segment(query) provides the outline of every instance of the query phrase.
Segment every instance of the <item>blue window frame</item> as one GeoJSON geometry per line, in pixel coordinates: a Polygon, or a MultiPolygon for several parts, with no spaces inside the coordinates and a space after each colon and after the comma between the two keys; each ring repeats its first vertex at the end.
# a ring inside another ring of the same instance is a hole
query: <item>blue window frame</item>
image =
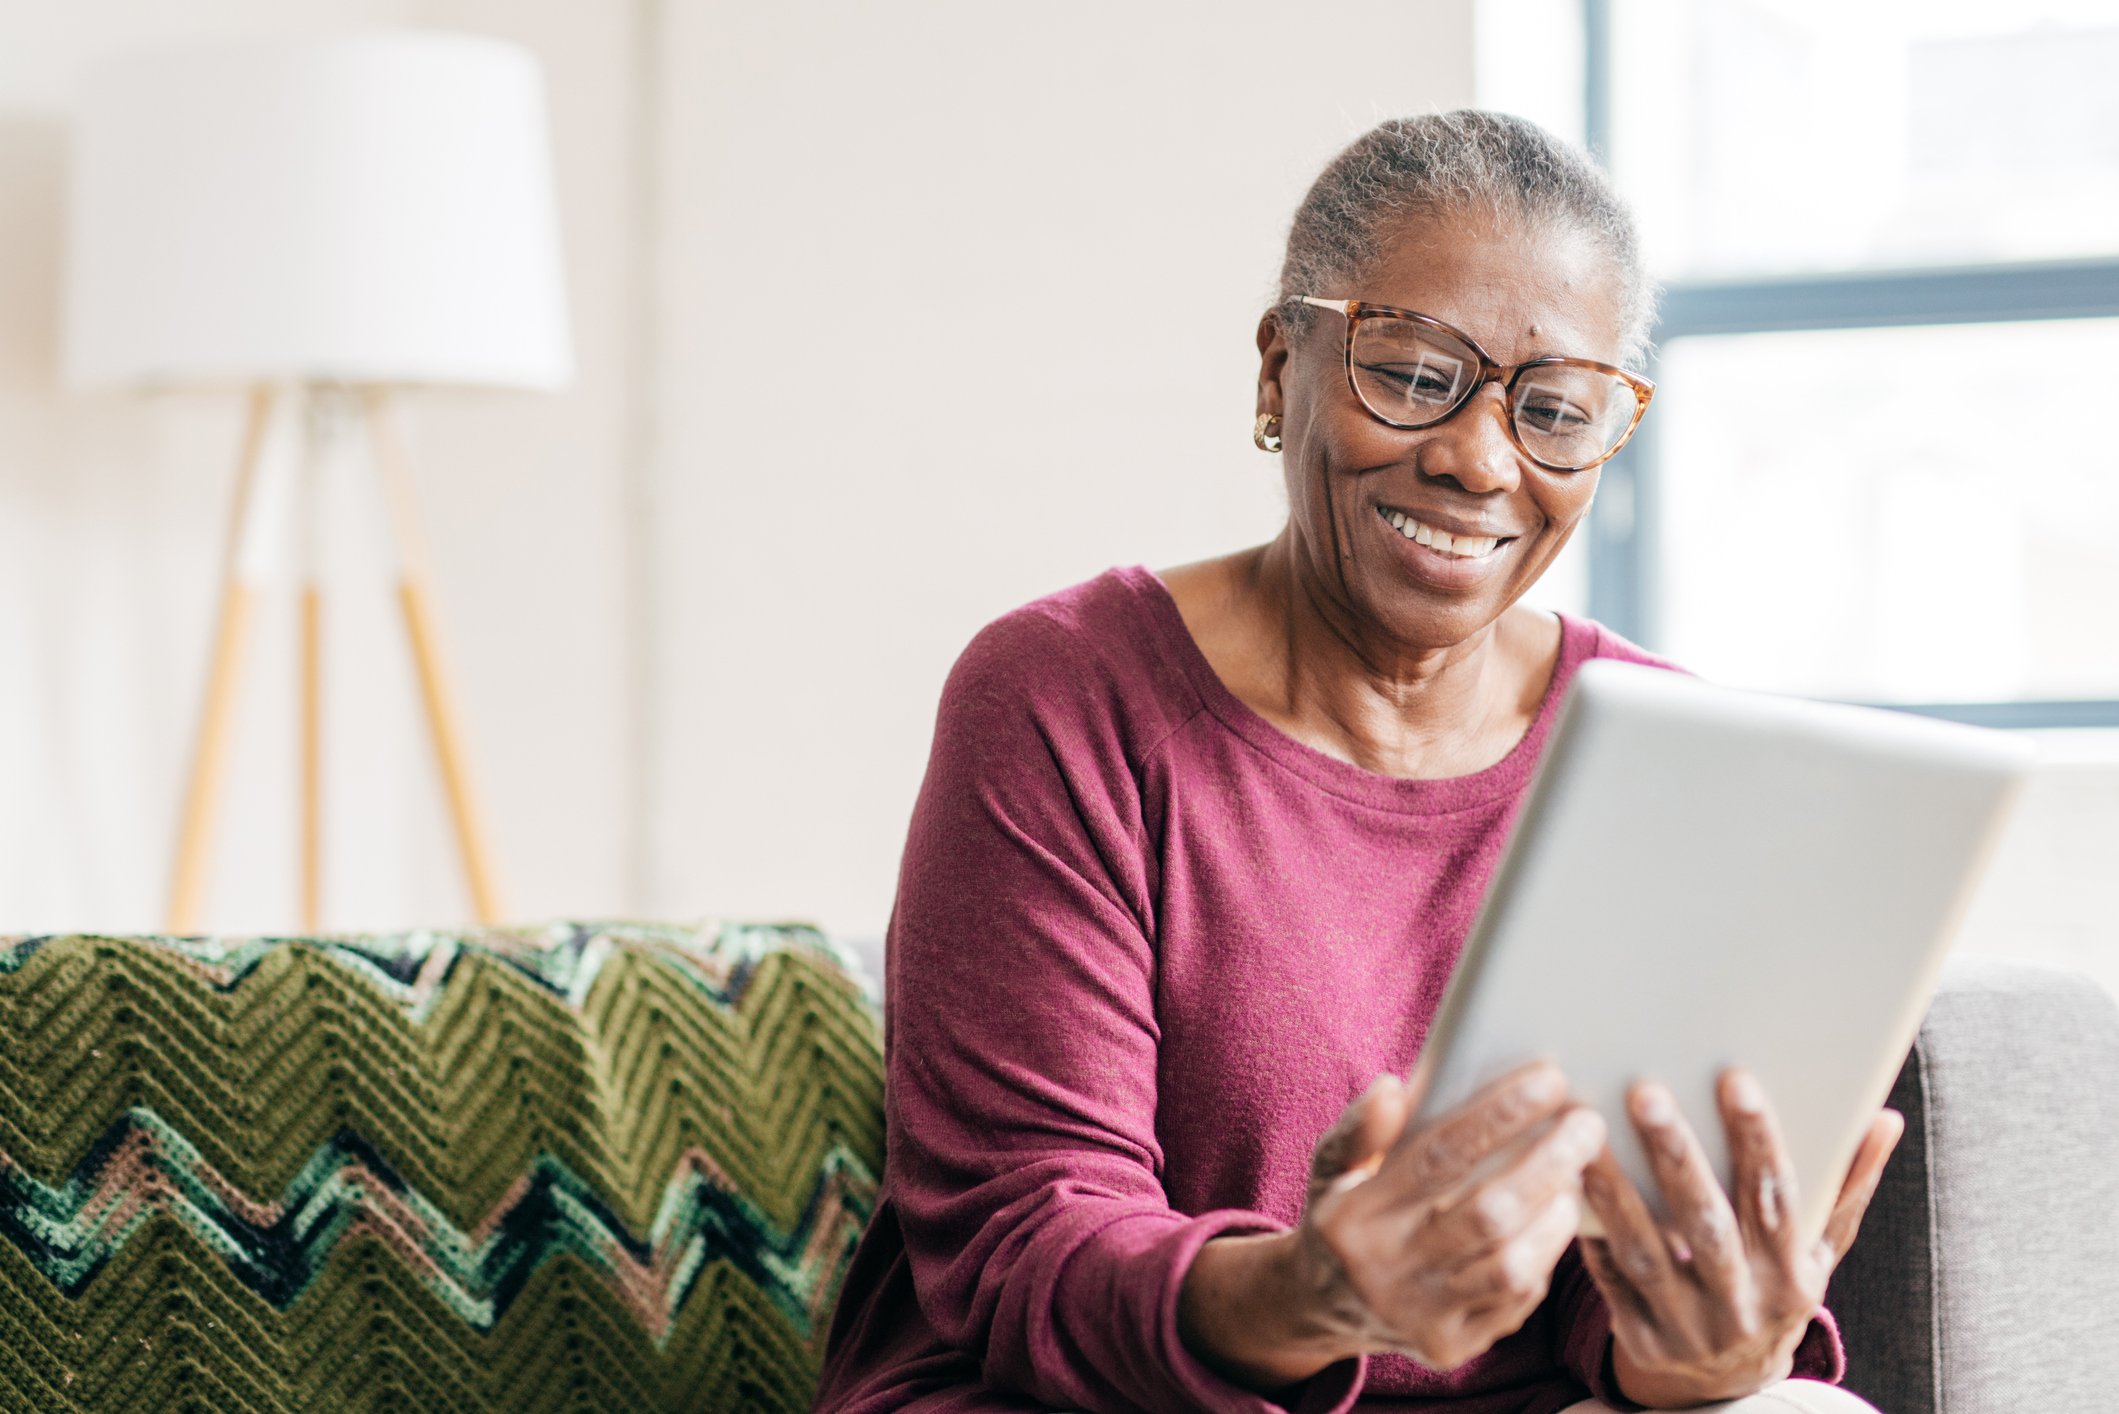
{"type": "MultiPolygon", "coordinates": [[[[2090,259],[1945,268],[1889,270],[1674,284],[1666,288],[1654,340],[1657,349],[1694,336],[2081,319],[2119,316],[2119,259],[2090,259]]],[[[1656,408],[1621,455],[1606,465],[1591,527],[1590,612],[1613,629],[1649,647],[1657,646],[1660,602],[1659,492],[1663,484],[1655,416],[1656,408]]],[[[2119,727],[2119,700],[1887,703],[1895,709],[1994,727],[2119,727]]],[[[1592,152],[1608,163],[1611,128],[1611,29],[1609,0],[1583,0],[1585,137],[1592,152]]],[[[1652,355],[1649,376],[1659,372],[1652,355]]]]}

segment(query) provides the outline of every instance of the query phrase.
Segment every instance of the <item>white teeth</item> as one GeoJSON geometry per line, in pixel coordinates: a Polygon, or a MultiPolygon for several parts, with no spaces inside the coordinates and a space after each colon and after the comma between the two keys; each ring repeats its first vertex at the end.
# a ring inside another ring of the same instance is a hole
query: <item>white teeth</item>
{"type": "Polygon", "coordinates": [[[1481,536],[1456,536],[1423,524],[1401,512],[1389,511],[1384,513],[1389,523],[1408,539],[1458,558],[1477,558],[1491,553],[1499,542],[1499,537],[1481,536]]]}

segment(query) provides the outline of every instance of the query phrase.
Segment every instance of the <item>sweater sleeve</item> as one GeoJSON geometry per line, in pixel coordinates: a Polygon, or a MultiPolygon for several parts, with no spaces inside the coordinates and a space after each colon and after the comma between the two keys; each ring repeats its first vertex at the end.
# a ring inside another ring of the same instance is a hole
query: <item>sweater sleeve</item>
{"type": "Polygon", "coordinates": [[[1593,1396],[1616,1409],[1634,1408],[1619,1391],[1610,1367],[1611,1325],[1609,1308],[1581,1256],[1578,1244],[1568,1247],[1553,1275],[1551,1290],[1556,1309],[1557,1356],[1575,1380],[1588,1389],[1593,1396]]]}
{"type": "MultiPolygon", "coordinates": [[[[1134,764],[1158,727],[1127,718],[1123,682],[1082,668],[1091,651],[1054,622],[1019,613],[986,630],[961,659],[944,692],[930,764],[911,824],[888,947],[888,1181],[923,1316],[951,1344],[978,1359],[987,1386],[1093,1414],[1209,1408],[1258,1414],[1284,1407],[1221,1380],[1186,1351],[1177,1333],[1177,1294],[1198,1248],[1219,1234],[1276,1230],[1281,1224],[1249,1212],[1176,1213],[1165,1196],[1156,1128],[1158,1035],[1150,859],[1134,764]]],[[[1343,1362],[1286,1395],[1292,1409],[1347,1409],[1361,1385],[1361,1362],[1343,1362]]]]}

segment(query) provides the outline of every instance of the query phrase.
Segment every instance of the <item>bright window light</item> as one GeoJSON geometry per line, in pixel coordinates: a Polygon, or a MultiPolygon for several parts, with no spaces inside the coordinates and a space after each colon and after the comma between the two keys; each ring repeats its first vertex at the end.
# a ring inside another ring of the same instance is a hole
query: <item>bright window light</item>
{"type": "Polygon", "coordinates": [[[1833,698],[1905,702],[2119,699],[2119,388],[2119,319],[1753,334],[1675,340],[1661,358],[1662,566],[1661,647],[1686,666],[1725,683],[1833,698]]]}
{"type": "Polygon", "coordinates": [[[1664,278],[1707,278],[1797,271],[1985,263],[2107,254],[2119,251],[2119,7],[2110,0],[2016,0],[2006,5],[1957,0],[1611,0],[1611,147],[1615,175],[1641,217],[1651,265],[1664,278]]]}

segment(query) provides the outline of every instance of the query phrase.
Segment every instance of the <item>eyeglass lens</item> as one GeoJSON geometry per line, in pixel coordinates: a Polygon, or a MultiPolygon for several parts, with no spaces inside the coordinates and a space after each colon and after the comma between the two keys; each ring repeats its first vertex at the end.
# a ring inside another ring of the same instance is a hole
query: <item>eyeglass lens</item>
{"type": "MultiPolygon", "coordinates": [[[[1459,340],[1421,324],[1384,316],[1358,320],[1354,330],[1353,367],[1355,388],[1370,411],[1393,425],[1411,428],[1431,426],[1447,418],[1464,401],[1482,366],[1478,354],[1459,340]]],[[[1527,368],[1516,378],[1511,400],[1515,428],[1526,450],[1539,462],[1561,469],[1586,467],[1600,459],[1624,436],[1633,421],[1637,400],[1632,387],[1616,376],[1573,364],[1527,368]]]]}

